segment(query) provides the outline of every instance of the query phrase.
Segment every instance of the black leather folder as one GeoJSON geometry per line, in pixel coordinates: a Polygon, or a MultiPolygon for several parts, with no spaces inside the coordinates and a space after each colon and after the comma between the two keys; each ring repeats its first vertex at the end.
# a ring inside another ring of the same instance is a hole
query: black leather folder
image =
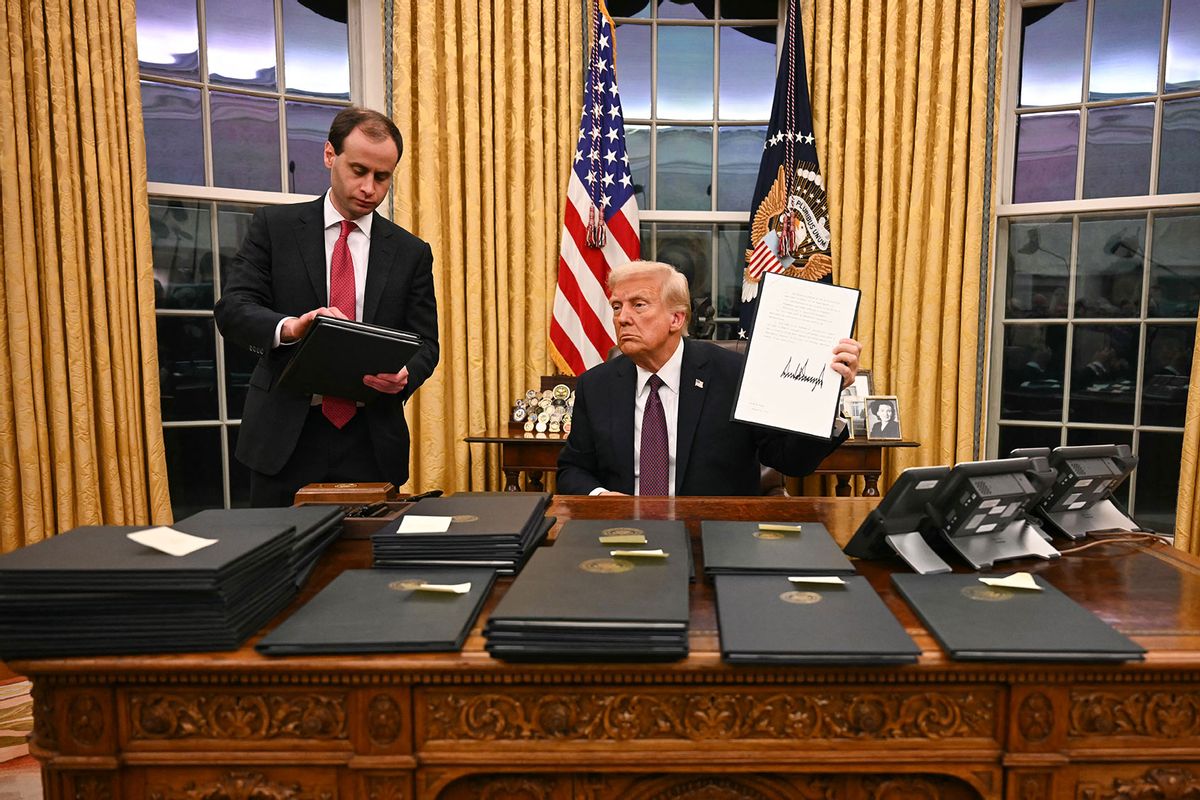
{"type": "Polygon", "coordinates": [[[859,664],[886,664],[915,663],[921,650],[912,640],[863,576],[843,576],[844,586],[794,584],[782,575],[718,575],[714,577],[722,658],[733,663],[859,664]]]}
{"type": "Polygon", "coordinates": [[[420,348],[423,342],[418,335],[361,322],[317,316],[299,343],[295,345],[296,351],[280,376],[279,384],[282,388],[301,394],[319,394],[365,402],[376,396],[377,392],[361,382],[364,375],[399,372],[420,348]]]}
{"type": "Polygon", "coordinates": [[[962,660],[1051,661],[1116,661],[1139,660],[1144,657],[1144,649],[1123,635],[1039,576],[1033,578],[1043,591],[996,588],[979,582],[979,573],[966,574],[896,574],[891,577],[893,584],[952,658],[962,660]]]}
{"type": "Polygon", "coordinates": [[[256,644],[256,650],[268,655],[343,653],[414,652],[456,651],[460,649],[495,579],[495,570],[473,568],[453,570],[350,570],[344,572],[306,604],[256,644]],[[472,583],[469,592],[460,595],[417,591],[410,585],[416,581],[444,584],[472,583]]]}
{"type": "Polygon", "coordinates": [[[801,532],[758,531],[759,522],[704,521],[701,525],[705,575],[730,574],[837,575],[854,575],[855,566],[842,552],[825,526],[817,522],[801,522],[801,532]]]}

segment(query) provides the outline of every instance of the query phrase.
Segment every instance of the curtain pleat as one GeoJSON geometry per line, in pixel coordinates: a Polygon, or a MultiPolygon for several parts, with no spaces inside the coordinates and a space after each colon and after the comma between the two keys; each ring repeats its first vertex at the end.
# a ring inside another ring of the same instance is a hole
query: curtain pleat
{"type": "Polygon", "coordinates": [[[134,21],[135,0],[31,0],[6,6],[0,23],[8,57],[0,67],[0,205],[4,228],[1,262],[4,284],[0,348],[6,367],[0,376],[0,550],[7,551],[80,524],[129,524],[169,521],[170,511],[160,417],[148,210],[134,21]]]}
{"type": "Polygon", "coordinates": [[[1175,535],[1175,547],[1200,556],[1200,393],[1197,389],[1196,377],[1200,375],[1200,323],[1198,323],[1196,341],[1191,368],[1192,381],[1188,394],[1177,500],[1175,535]]]}
{"type": "Polygon", "coordinates": [[[466,435],[496,435],[504,428],[513,400],[552,370],[547,351],[549,312],[556,278],[559,228],[582,94],[582,7],[576,2],[521,3],[513,1],[428,3],[410,0],[393,5],[393,116],[407,140],[395,185],[396,221],[430,243],[433,251],[442,353],[441,364],[407,407],[413,435],[413,471],[408,490],[496,488],[499,471],[497,448],[463,443],[466,435]]]}

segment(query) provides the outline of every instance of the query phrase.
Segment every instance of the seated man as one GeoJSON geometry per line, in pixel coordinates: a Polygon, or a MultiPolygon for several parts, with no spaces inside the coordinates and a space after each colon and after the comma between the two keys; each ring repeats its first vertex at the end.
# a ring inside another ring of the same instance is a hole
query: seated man
{"type": "MultiPolygon", "coordinates": [[[[668,264],[634,261],[611,271],[608,284],[620,355],[585,372],[578,380],[570,435],[558,461],[558,492],[568,494],[631,493],[645,495],[755,495],[760,493],[760,463],[792,475],[808,474],[847,437],[844,424],[827,441],[730,421],[744,356],[709,342],[684,339],[690,308],[687,278],[668,264]]],[[[842,376],[843,387],[854,382],[861,346],[853,339],[842,339],[833,350],[831,367],[842,376]]]]}

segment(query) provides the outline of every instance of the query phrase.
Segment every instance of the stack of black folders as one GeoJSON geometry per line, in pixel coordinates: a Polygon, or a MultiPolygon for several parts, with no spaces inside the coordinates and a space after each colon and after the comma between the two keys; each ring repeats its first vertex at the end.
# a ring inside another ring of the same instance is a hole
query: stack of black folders
{"type": "Polygon", "coordinates": [[[0,657],[7,658],[234,650],[282,610],[298,591],[298,574],[315,550],[327,543],[330,522],[336,534],[342,515],[340,509],[324,507],[318,511],[296,508],[261,510],[250,525],[239,521],[247,511],[204,512],[171,527],[217,542],[181,556],[171,555],[128,539],[127,534],[145,530],[145,526],[83,526],[0,557],[0,657]]]}
{"type": "Polygon", "coordinates": [[[787,523],[706,521],[701,524],[704,572],[714,583],[722,658],[729,663],[756,664],[825,664],[876,665],[914,663],[921,652],[864,577],[856,576],[854,564],[843,554],[824,525],[815,522],[787,523]]]}
{"type": "Polygon", "coordinates": [[[1040,590],[992,586],[981,583],[979,573],[965,574],[896,574],[891,577],[893,584],[952,659],[973,661],[1104,662],[1139,660],[1144,657],[1145,650],[1064,594],[1040,576],[1030,576],[1040,590]]]}
{"type": "Polygon", "coordinates": [[[519,570],[531,553],[545,538],[555,519],[543,516],[550,497],[545,493],[468,493],[442,497],[424,498],[408,508],[401,517],[372,535],[373,564],[376,568],[439,567],[490,567],[502,574],[512,574],[519,570]],[[427,517],[450,518],[448,529],[440,532],[405,532],[405,517],[427,517]]]}
{"type": "Polygon", "coordinates": [[[565,661],[606,661],[635,662],[680,660],[688,655],[689,577],[691,572],[688,534],[682,521],[619,520],[592,521],[572,520],[564,525],[552,547],[538,549],[498,603],[485,626],[486,648],[496,658],[512,661],[558,662],[565,661]],[[621,555],[637,551],[647,555],[621,555]]]}
{"type": "Polygon", "coordinates": [[[257,650],[268,655],[397,653],[406,652],[451,652],[460,650],[495,580],[496,570],[484,568],[463,568],[459,569],[347,570],[255,645],[257,650]]]}

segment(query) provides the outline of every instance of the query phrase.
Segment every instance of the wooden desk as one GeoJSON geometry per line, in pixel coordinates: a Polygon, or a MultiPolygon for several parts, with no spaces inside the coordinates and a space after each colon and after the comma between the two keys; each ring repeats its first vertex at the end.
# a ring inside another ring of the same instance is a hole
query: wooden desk
{"type": "MultiPolygon", "coordinates": [[[[479,626],[508,584],[502,580],[461,653],[265,659],[248,647],[231,653],[23,661],[11,665],[34,681],[35,723],[32,751],[43,763],[46,797],[169,800],[313,800],[403,798],[558,800],[789,800],[793,798],[1194,798],[1200,791],[1200,561],[1162,546],[1143,550],[1107,544],[1055,562],[1022,562],[1149,649],[1146,662],[1121,665],[958,663],[949,661],[905,604],[889,588],[887,563],[859,566],[923,650],[918,664],[904,667],[735,667],[720,662],[711,587],[701,581],[693,587],[689,658],[673,664],[505,664],[485,654],[479,626]]],[[[685,518],[694,534],[701,518],[821,520],[843,541],[877,501],[860,498],[647,499],[558,498],[549,511],[560,518],[685,518]]],[[[310,596],[343,569],[368,564],[367,543],[342,540],[322,562],[303,596],[310,596]]]]}
{"type": "MultiPolygon", "coordinates": [[[[548,433],[513,433],[505,436],[487,437],[467,437],[464,441],[468,443],[499,444],[501,449],[501,464],[505,479],[505,491],[522,491],[520,477],[525,474],[525,491],[544,491],[543,475],[547,472],[554,473],[557,468],[557,458],[567,435],[548,433]]],[[[864,497],[879,497],[878,482],[882,467],[882,456],[884,448],[920,446],[916,441],[850,439],[825,458],[815,471],[816,474],[831,474],[837,477],[836,495],[847,498],[851,493],[851,479],[859,474],[864,478],[864,497]]]]}

